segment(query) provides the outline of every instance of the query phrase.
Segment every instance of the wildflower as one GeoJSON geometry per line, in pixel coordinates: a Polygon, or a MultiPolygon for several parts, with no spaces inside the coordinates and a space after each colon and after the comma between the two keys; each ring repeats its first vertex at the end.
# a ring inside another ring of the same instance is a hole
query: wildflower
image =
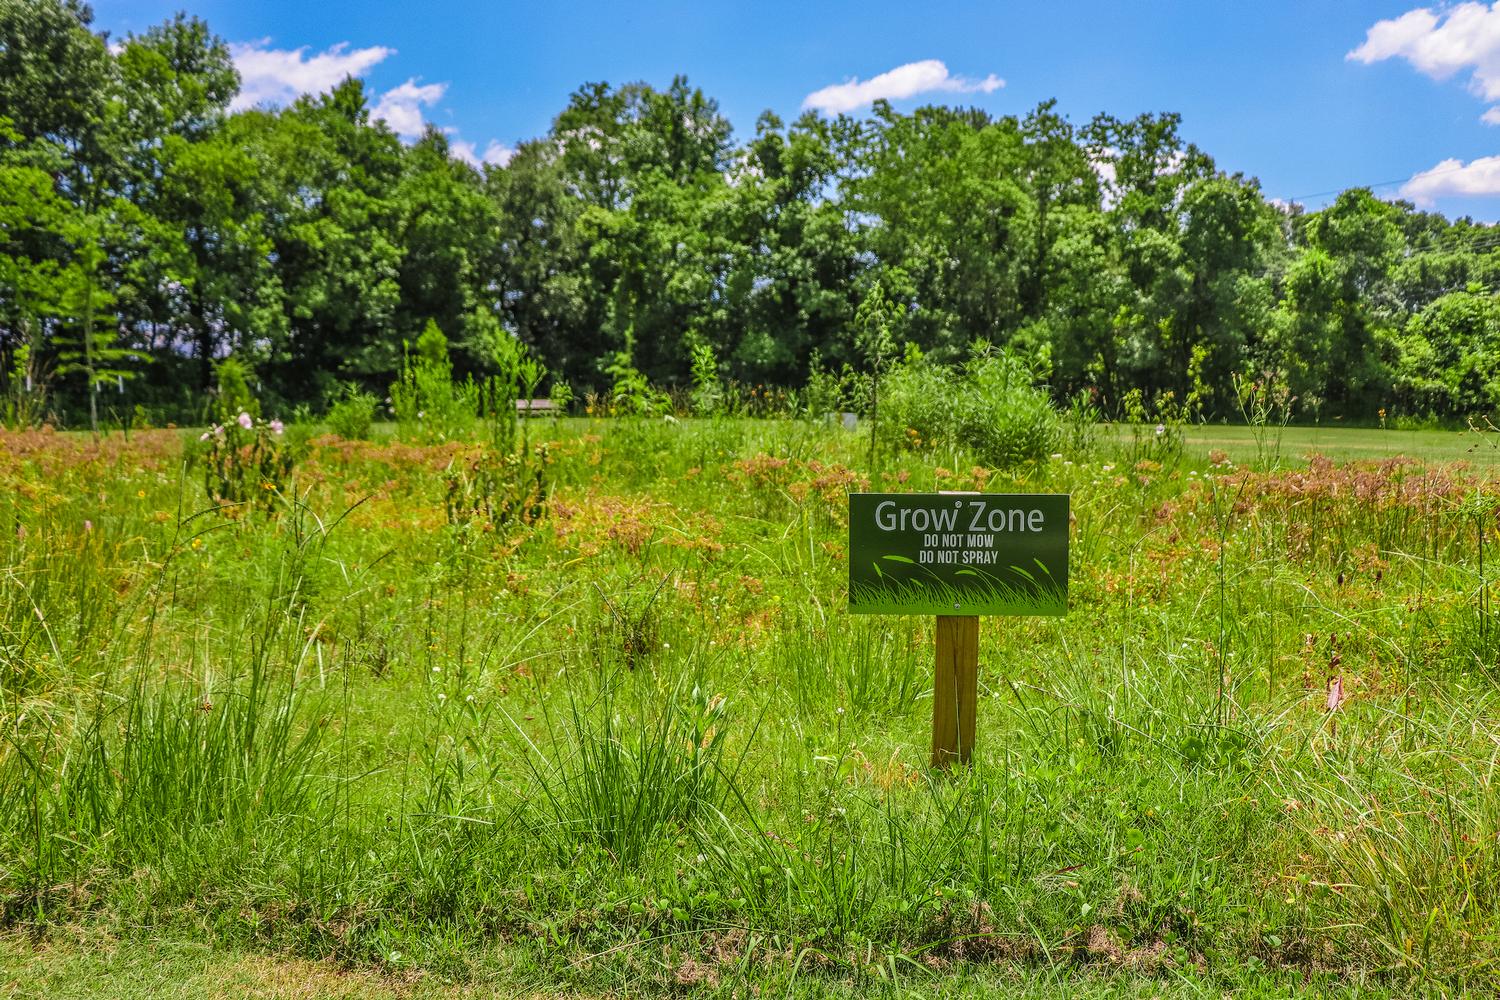
{"type": "Polygon", "coordinates": [[[1166,433],[1166,429],[1164,425],[1159,423],[1155,429],[1155,435],[1158,437],[1162,437],[1166,433]]]}
{"type": "Polygon", "coordinates": [[[215,437],[223,437],[225,432],[223,425],[215,425],[213,428],[213,433],[215,437]]]}
{"type": "Polygon", "coordinates": [[[211,435],[211,431],[205,431],[200,435],[199,439],[200,442],[207,441],[211,435]]]}
{"type": "Polygon", "coordinates": [[[1331,712],[1338,710],[1342,703],[1346,700],[1343,689],[1342,675],[1335,675],[1328,683],[1327,699],[1325,705],[1326,711],[1331,712]]]}
{"type": "Polygon", "coordinates": [[[440,702],[445,701],[447,697],[445,693],[439,692],[437,697],[440,702]]]}
{"type": "Polygon", "coordinates": [[[284,424],[278,419],[273,419],[268,425],[274,434],[280,436],[284,430],[284,424]]]}
{"type": "Polygon", "coordinates": [[[253,419],[247,412],[243,411],[237,416],[237,422],[241,428],[248,430],[252,428],[253,424],[253,419]]]}
{"type": "Polygon", "coordinates": [[[1064,456],[1060,453],[1052,453],[1050,456],[1051,459],[1056,460],[1061,460],[1064,456]]]}
{"type": "Polygon", "coordinates": [[[92,531],[93,527],[91,520],[86,519],[83,523],[85,531],[92,531]]]}

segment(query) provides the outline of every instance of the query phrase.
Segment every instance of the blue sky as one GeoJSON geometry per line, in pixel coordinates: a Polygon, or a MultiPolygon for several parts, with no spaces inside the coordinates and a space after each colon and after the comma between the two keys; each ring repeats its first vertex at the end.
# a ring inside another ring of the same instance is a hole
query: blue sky
{"type": "MultiPolygon", "coordinates": [[[[880,92],[911,94],[893,101],[902,110],[930,102],[974,104],[996,114],[1020,114],[1049,97],[1078,124],[1102,110],[1126,118],[1142,112],[1179,111],[1183,132],[1227,169],[1259,177],[1268,196],[1320,206],[1342,188],[1369,184],[1385,197],[1406,196],[1450,214],[1500,220],[1500,2],[1421,7],[1406,2],[1129,2],[826,2],[693,3],[576,1],[569,4],[312,0],[199,0],[187,8],[233,44],[251,97],[277,102],[302,89],[323,89],[349,71],[364,76],[392,127],[409,133],[427,120],[449,130],[463,155],[500,161],[515,143],[542,133],[576,87],[586,81],[667,83],[679,72],[717,99],[742,139],[765,108],[794,119],[810,98],[832,109],[880,92]]],[[[118,36],[147,28],[182,8],[183,2],[95,0],[96,27],[118,36]]]]}

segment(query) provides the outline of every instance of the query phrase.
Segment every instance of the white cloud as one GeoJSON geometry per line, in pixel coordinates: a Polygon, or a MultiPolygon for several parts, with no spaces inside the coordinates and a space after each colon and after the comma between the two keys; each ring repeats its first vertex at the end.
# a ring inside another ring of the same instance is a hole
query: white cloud
{"type": "MultiPolygon", "coordinates": [[[[1404,59],[1419,71],[1436,80],[1445,80],[1466,70],[1469,74],[1468,86],[1472,93],[1486,101],[1500,101],[1500,0],[1490,6],[1476,2],[1465,2],[1437,13],[1427,8],[1414,9],[1396,18],[1379,21],[1368,29],[1364,43],[1346,54],[1347,59],[1369,64],[1394,58],[1404,59]]],[[[1500,116],[1492,107],[1482,119],[1491,125],[1500,122],[1500,116]]]]}
{"type": "Polygon", "coordinates": [[[241,77],[241,90],[230,105],[233,111],[258,105],[287,103],[304,94],[319,94],[330,90],[348,76],[359,76],[394,53],[395,49],[379,46],[349,50],[347,43],[339,43],[322,52],[309,56],[307,47],[292,49],[272,49],[268,38],[253,42],[231,44],[230,49],[233,62],[241,77]]]}
{"type": "Polygon", "coordinates": [[[832,114],[842,113],[866,106],[879,99],[900,99],[933,92],[968,93],[990,93],[1004,86],[1004,81],[992,73],[978,82],[951,75],[943,61],[932,59],[904,64],[863,82],[855,78],[843,83],[828,86],[811,93],[804,99],[803,106],[832,114]]]}
{"type": "Polygon", "coordinates": [[[1400,194],[1421,206],[1431,208],[1440,197],[1468,197],[1500,195],[1500,156],[1479,157],[1467,163],[1451,158],[1415,175],[1401,187],[1400,194]]]}
{"type": "Polygon", "coordinates": [[[1486,110],[1481,117],[1481,121],[1486,124],[1495,125],[1500,125],[1500,107],[1493,107],[1486,110]]]}
{"type": "MultiPolygon", "coordinates": [[[[347,43],[342,42],[309,56],[308,48],[272,49],[269,38],[251,42],[230,44],[231,55],[241,78],[241,90],[230,105],[233,111],[264,104],[287,104],[303,94],[320,94],[331,90],[348,76],[362,76],[369,70],[397,52],[394,48],[379,46],[350,50],[347,43]]],[[[445,82],[422,84],[414,77],[380,95],[370,112],[372,120],[384,120],[394,133],[409,141],[421,135],[426,125],[425,111],[443,100],[449,85],[445,82]]],[[[476,166],[484,164],[505,165],[515,150],[493,139],[481,153],[472,142],[454,140],[450,145],[453,155],[476,166]]]]}
{"type": "Polygon", "coordinates": [[[393,131],[404,138],[414,138],[420,135],[424,128],[423,107],[435,104],[444,97],[448,84],[442,83],[420,85],[413,77],[402,84],[384,93],[370,113],[373,120],[385,120],[393,131]]]}
{"type": "Polygon", "coordinates": [[[477,152],[475,144],[467,141],[453,141],[450,145],[453,155],[476,168],[486,165],[506,166],[516,151],[497,140],[491,140],[482,153],[477,152]]]}

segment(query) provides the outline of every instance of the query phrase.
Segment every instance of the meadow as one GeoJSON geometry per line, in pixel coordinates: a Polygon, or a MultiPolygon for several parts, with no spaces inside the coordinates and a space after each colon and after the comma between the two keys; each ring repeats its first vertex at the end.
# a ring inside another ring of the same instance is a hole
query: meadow
{"type": "Polygon", "coordinates": [[[526,420],[517,460],[478,440],[428,444],[299,433],[297,464],[245,503],[210,503],[198,434],[0,432],[0,977],[12,996],[945,995],[1454,995],[1500,988],[1500,620],[1492,608],[1497,527],[1496,437],[1484,434],[1205,427],[1163,437],[1138,428],[1081,433],[1049,460],[996,472],[960,449],[923,445],[871,454],[867,436],[810,420],[635,418],[526,420]],[[1073,500],[1070,613],[1064,618],[986,618],[981,625],[979,740],[971,769],[928,770],[933,619],[847,614],[847,492],[865,489],[1069,492],[1073,500]]]}

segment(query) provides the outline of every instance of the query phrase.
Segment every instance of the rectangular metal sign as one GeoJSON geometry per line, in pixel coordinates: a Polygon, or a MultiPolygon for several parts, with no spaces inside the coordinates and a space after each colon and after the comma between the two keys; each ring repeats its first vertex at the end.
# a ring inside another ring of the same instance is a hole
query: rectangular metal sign
{"type": "Polygon", "coordinates": [[[1069,517],[1068,494],[855,493],[850,495],[850,613],[962,615],[1065,615],[1067,608],[1069,517]]]}

